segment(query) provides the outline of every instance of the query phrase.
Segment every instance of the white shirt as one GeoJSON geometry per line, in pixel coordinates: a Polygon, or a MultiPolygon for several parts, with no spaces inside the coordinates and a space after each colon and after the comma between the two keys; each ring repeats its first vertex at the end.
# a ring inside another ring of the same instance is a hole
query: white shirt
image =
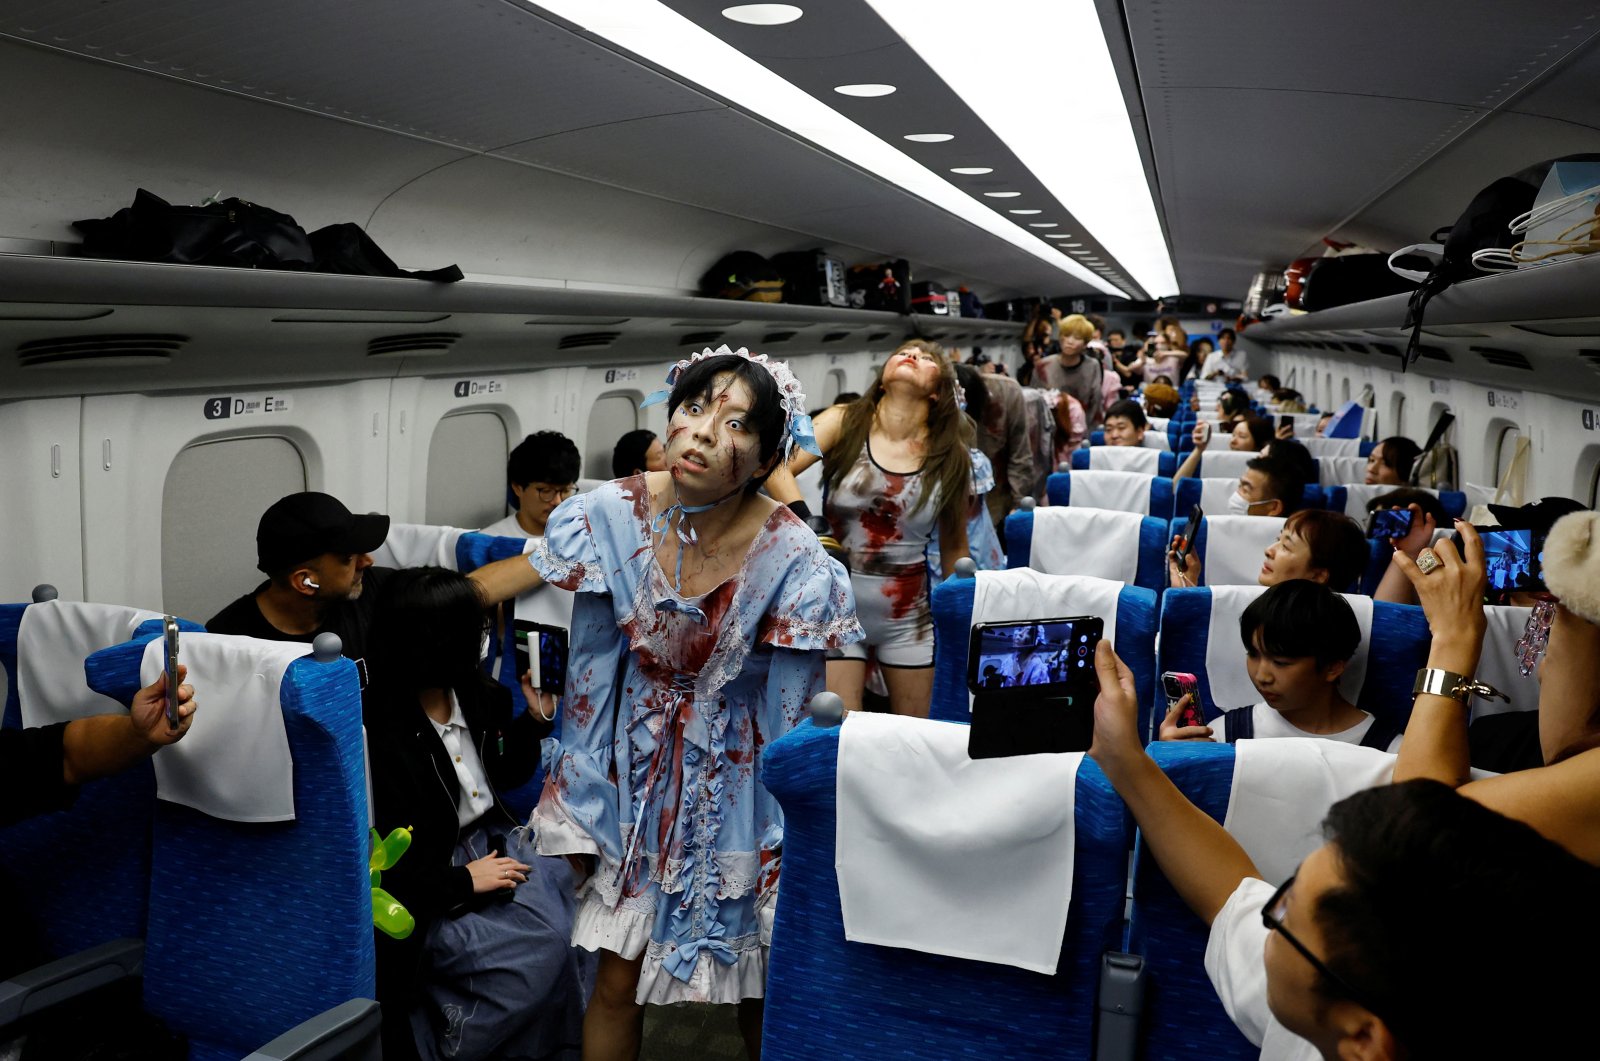
{"type": "MultiPolygon", "coordinates": [[[[1364,720],[1343,731],[1332,733],[1313,733],[1292,725],[1285,717],[1264,701],[1252,706],[1255,739],[1296,737],[1332,740],[1355,745],[1359,745],[1376,720],[1373,715],[1364,712],[1364,720]]],[[[1214,721],[1211,741],[1224,742],[1224,724],[1220,716],[1214,721]]],[[[1397,753],[1403,739],[1403,733],[1393,738],[1386,752],[1397,753]]]]}
{"type": "Polygon", "coordinates": [[[1275,886],[1256,878],[1247,878],[1240,883],[1211,925],[1204,957],[1204,967],[1230,1019],[1250,1042],[1261,1048],[1260,1061],[1320,1061],[1322,1055],[1310,1042],[1291,1033],[1273,1017],[1268,1006],[1264,948],[1269,931],[1262,920],[1261,910],[1274,894],[1275,886]]]}
{"type": "Polygon", "coordinates": [[[456,696],[452,690],[451,695],[451,717],[447,723],[441,724],[429,718],[444,745],[454,767],[459,789],[457,812],[459,825],[464,827],[476,820],[494,804],[485,770],[456,696]]]}
{"type": "Polygon", "coordinates": [[[1217,376],[1221,376],[1231,380],[1246,378],[1246,365],[1243,352],[1235,348],[1231,356],[1220,349],[1211,352],[1202,366],[1201,379],[1211,379],[1217,376]]]}
{"type": "Polygon", "coordinates": [[[480,533],[490,535],[526,539],[534,537],[522,527],[518,521],[517,513],[511,513],[502,519],[488,526],[481,529],[480,533]]]}

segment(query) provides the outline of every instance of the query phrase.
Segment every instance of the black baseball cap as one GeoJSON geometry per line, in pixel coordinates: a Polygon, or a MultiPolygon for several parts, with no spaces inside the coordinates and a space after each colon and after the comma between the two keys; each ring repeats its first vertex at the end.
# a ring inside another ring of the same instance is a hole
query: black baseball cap
{"type": "Polygon", "coordinates": [[[268,508],[259,521],[257,535],[258,569],[268,572],[305,561],[325,553],[368,553],[378,548],[386,539],[390,523],[389,516],[377,514],[354,515],[340,501],[328,494],[308,491],[287,495],[268,508]]]}
{"type": "Polygon", "coordinates": [[[1558,519],[1572,512],[1586,510],[1586,506],[1573,499],[1562,497],[1547,497],[1521,506],[1511,506],[1491,504],[1486,507],[1497,520],[1500,529],[1527,529],[1542,535],[1546,534],[1558,519]]]}

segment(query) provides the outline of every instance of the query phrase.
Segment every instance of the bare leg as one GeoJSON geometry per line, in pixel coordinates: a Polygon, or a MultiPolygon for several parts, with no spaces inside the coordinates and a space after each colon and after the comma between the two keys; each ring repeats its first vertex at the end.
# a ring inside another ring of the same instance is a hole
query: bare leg
{"type": "Polygon", "coordinates": [[[641,1050],[644,1010],[635,1000],[643,957],[630,960],[610,951],[601,950],[594,991],[584,1017],[581,1053],[582,1061],[637,1061],[641,1050]]]}
{"type": "Polygon", "coordinates": [[[833,659],[826,662],[826,690],[837,693],[843,700],[847,711],[861,710],[866,672],[866,660],[833,659]]]}
{"type": "Polygon", "coordinates": [[[738,1004],[738,1019],[740,1030],[745,1042],[746,1050],[749,1061],[760,1061],[762,1040],[762,1026],[764,1011],[764,998],[744,998],[738,1004]]]}
{"type": "Polygon", "coordinates": [[[925,718],[929,716],[933,682],[934,668],[930,666],[914,668],[881,667],[889,695],[891,712],[900,715],[909,715],[925,718]]]}

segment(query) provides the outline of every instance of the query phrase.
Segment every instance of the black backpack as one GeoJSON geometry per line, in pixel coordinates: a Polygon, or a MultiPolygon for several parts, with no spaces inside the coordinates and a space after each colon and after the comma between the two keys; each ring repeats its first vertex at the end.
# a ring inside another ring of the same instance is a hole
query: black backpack
{"type": "MultiPolygon", "coordinates": [[[[1253,705],[1227,710],[1223,716],[1225,742],[1232,744],[1239,740],[1254,738],[1253,705]]],[[[1375,715],[1373,722],[1359,743],[1360,747],[1386,751],[1395,738],[1401,735],[1403,729],[1375,715]]]]}
{"type": "Polygon", "coordinates": [[[734,251],[723,256],[704,273],[700,280],[700,292],[703,297],[761,302],[782,302],[784,286],[783,277],[767,258],[752,251],[734,251]]]}

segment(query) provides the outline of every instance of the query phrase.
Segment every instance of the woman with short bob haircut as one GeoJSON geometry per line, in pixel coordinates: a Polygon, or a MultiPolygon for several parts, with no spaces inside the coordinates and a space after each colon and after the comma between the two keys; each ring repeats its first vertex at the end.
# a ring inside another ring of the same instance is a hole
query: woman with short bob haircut
{"type": "MultiPolygon", "coordinates": [[[[830,657],[828,685],[853,710],[861,706],[869,652],[875,657],[885,677],[893,712],[927,717],[933,685],[933,633],[926,551],[937,526],[941,572],[946,578],[968,550],[966,520],[972,476],[969,448],[975,438],[971,420],[962,412],[954,370],[940,345],[916,338],[901,345],[887,361],[867,393],[851,406],[826,409],[817,419],[816,428],[828,490],[826,514],[835,535],[849,554],[854,602],[867,639],[830,657]]],[[[779,472],[770,491],[781,501],[799,500],[798,490],[779,472]]],[[[797,476],[818,458],[799,451],[789,459],[787,472],[797,476]]]]}

